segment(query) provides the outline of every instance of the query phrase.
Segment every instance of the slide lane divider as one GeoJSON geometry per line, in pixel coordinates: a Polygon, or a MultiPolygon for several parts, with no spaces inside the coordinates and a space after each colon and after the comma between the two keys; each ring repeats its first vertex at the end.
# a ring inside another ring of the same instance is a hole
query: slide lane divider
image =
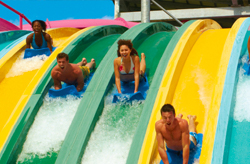
{"type": "Polygon", "coordinates": [[[153,34],[157,32],[166,31],[173,31],[174,27],[172,25],[165,23],[149,23],[145,24],[140,24],[135,26],[130,29],[117,39],[109,50],[100,64],[99,69],[95,73],[89,85],[84,94],[71,125],[67,134],[61,150],[59,153],[56,163],[60,164],[65,163],[72,163],[72,164],[81,162],[81,158],[84,153],[86,147],[91,134],[101,114],[104,107],[104,98],[114,83],[114,75],[113,62],[117,55],[117,41],[120,39],[130,39],[133,43],[134,47],[137,49],[143,41],[153,34]]]}

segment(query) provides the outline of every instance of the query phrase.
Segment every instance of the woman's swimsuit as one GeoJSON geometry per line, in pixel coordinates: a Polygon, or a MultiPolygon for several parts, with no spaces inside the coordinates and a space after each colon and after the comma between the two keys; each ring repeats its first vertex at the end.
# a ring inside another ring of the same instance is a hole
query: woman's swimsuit
{"type": "Polygon", "coordinates": [[[37,46],[36,42],[35,41],[35,34],[33,34],[33,39],[31,44],[34,49],[48,48],[47,47],[47,43],[43,35],[43,33],[41,34],[42,36],[43,43],[41,47],[37,46]]]}
{"type": "MultiPolygon", "coordinates": [[[[130,56],[131,61],[131,65],[129,73],[126,73],[122,65],[120,65],[119,70],[121,75],[134,74],[134,68],[135,70],[134,64],[132,60],[132,57],[130,56]]],[[[122,57],[121,60],[121,64],[123,60],[123,59],[122,57]]]]}
{"type": "MultiPolygon", "coordinates": [[[[120,76],[133,75],[134,73],[135,68],[134,65],[131,55],[130,57],[131,61],[131,65],[129,73],[126,73],[122,65],[120,65],[119,69],[120,73],[120,76]]],[[[140,74],[140,79],[143,78],[146,82],[146,77],[145,79],[144,75],[140,74]]],[[[121,63],[122,63],[123,59],[122,57],[121,59],[121,63]]]]}

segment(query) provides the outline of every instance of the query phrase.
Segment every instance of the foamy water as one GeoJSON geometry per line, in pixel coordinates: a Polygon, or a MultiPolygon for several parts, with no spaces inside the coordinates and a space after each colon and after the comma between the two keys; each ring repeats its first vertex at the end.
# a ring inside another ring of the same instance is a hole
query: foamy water
{"type": "Polygon", "coordinates": [[[84,154],[82,160],[82,164],[93,164],[100,163],[104,164],[117,163],[121,164],[126,162],[126,161],[132,141],[135,131],[137,127],[143,106],[143,101],[135,101],[130,104],[125,104],[121,103],[111,104],[113,96],[109,95],[105,99],[105,106],[103,112],[92,133],[84,154]]]}
{"type": "Polygon", "coordinates": [[[17,161],[17,163],[23,162],[33,158],[37,157],[41,159],[46,157],[46,156],[50,155],[54,152],[58,153],[64,140],[64,139],[75,114],[81,99],[70,96],[66,98],[50,98],[46,94],[43,104],[39,110],[31,127],[26,138],[26,140],[23,146],[23,149],[17,161]]]}
{"type": "Polygon", "coordinates": [[[24,52],[23,54],[19,56],[15,63],[13,65],[9,72],[6,74],[6,78],[22,75],[25,71],[26,72],[34,70],[41,68],[41,67],[45,61],[45,60],[49,57],[45,55],[41,55],[35,56],[31,58],[23,59],[24,55],[24,52]]]}
{"type": "MultiPolygon", "coordinates": [[[[236,100],[234,112],[234,119],[241,122],[244,120],[250,122],[250,100],[249,102],[250,94],[250,76],[248,75],[243,75],[244,71],[242,67],[243,66],[241,66],[239,74],[239,78],[237,86],[236,95],[236,100]]],[[[245,63],[247,62],[247,56],[245,55],[241,60],[240,62],[245,63]]]]}

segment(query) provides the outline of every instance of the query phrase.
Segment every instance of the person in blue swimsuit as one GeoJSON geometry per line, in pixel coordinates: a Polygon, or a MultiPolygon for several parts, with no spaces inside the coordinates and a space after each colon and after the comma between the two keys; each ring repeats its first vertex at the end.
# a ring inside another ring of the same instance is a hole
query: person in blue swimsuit
{"type": "Polygon", "coordinates": [[[46,30],[46,25],[44,21],[38,20],[36,20],[32,22],[32,26],[34,33],[31,34],[27,36],[26,41],[26,48],[31,48],[32,45],[33,49],[49,48],[52,53],[52,40],[51,36],[47,33],[45,32],[46,30]]]}
{"type": "Polygon", "coordinates": [[[141,52],[141,62],[137,52],[133,47],[131,40],[122,40],[122,39],[118,41],[118,48],[117,53],[118,57],[114,60],[114,65],[115,81],[118,92],[119,93],[121,93],[121,81],[126,82],[131,81],[135,81],[135,86],[134,93],[138,92],[140,77],[144,75],[146,68],[145,54],[141,52]]]}
{"type": "Polygon", "coordinates": [[[197,145],[198,139],[198,135],[197,135],[195,123],[196,117],[195,115],[188,115],[187,117],[189,120],[189,125],[187,121],[188,120],[182,119],[183,115],[181,114],[180,114],[176,116],[174,107],[170,104],[164,104],[161,109],[161,113],[162,119],[158,121],[155,123],[156,137],[158,144],[158,151],[160,156],[162,160],[161,163],[168,164],[169,164],[169,162],[167,152],[175,153],[179,157],[180,161],[183,161],[183,164],[188,164],[190,151],[194,150],[197,145]],[[166,152],[165,150],[165,146],[164,141],[166,144],[166,152]]]}

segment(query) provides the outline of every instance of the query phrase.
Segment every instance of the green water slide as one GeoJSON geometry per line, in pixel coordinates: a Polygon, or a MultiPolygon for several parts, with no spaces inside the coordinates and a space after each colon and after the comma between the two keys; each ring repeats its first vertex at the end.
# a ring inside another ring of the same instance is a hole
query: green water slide
{"type": "MultiPolygon", "coordinates": [[[[72,163],[70,164],[80,163],[83,155],[84,154],[92,132],[93,132],[99,118],[106,116],[101,116],[105,105],[104,100],[107,95],[114,87],[114,75],[113,62],[117,55],[117,40],[112,46],[109,50],[100,64],[98,69],[95,73],[84,95],[78,108],[75,116],[71,124],[55,164],[72,163]]],[[[131,28],[122,35],[117,39],[130,39],[133,43],[134,47],[140,55],[143,51],[146,56],[146,64],[147,66],[146,71],[148,78],[150,86],[154,78],[156,69],[164,51],[168,44],[171,39],[176,32],[175,27],[169,24],[165,23],[157,22],[159,23],[150,23],[140,24],[131,28]]],[[[98,136],[97,138],[105,137],[103,136],[98,136]]],[[[141,117],[139,115],[135,117],[141,117]]]]}
{"type": "MultiPolygon", "coordinates": [[[[22,150],[27,135],[31,126],[36,118],[38,112],[43,104],[44,97],[48,92],[49,88],[53,85],[53,81],[50,75],[53,67],[57,64],[55,59],[54,61],[47,70],[39,84],[31,96],[15,126],[3,150],[0,155],[0,163],[16,163],[18,157],[22,150]]],[[[111,46],[127,29],[126,27],[114,25],[110,25],[108,26],[100,26],[92,28],[80,34],[80,35],[64,48],[63,52],[68,53],[70,63],[79,63],[84,56],[88,61],[92,58],[95,58],[97,70],[98,70],[99,64],[111,46]]],[[[54,163],[57,157],[58,152],[54,152],[51,154],[47,153],[44,158],[41,159],[38,155],[36,155],[22,163],[53,163],[54,163]]]]}
{"type": "Polygon", "coordinates": [[[17,31],[12,31],[0,32],[0,59],[4,56],[5,52],[6,54],[8,50],[14,46],[12,45],[15,45],[19,43],[21,41],[26,38],[29,33],[31,33],[31,31],[19,30],[15,30],[17,31]],[[22,37],[24,36],[24,38],[20,40],[17,40],[22,37]]]}

